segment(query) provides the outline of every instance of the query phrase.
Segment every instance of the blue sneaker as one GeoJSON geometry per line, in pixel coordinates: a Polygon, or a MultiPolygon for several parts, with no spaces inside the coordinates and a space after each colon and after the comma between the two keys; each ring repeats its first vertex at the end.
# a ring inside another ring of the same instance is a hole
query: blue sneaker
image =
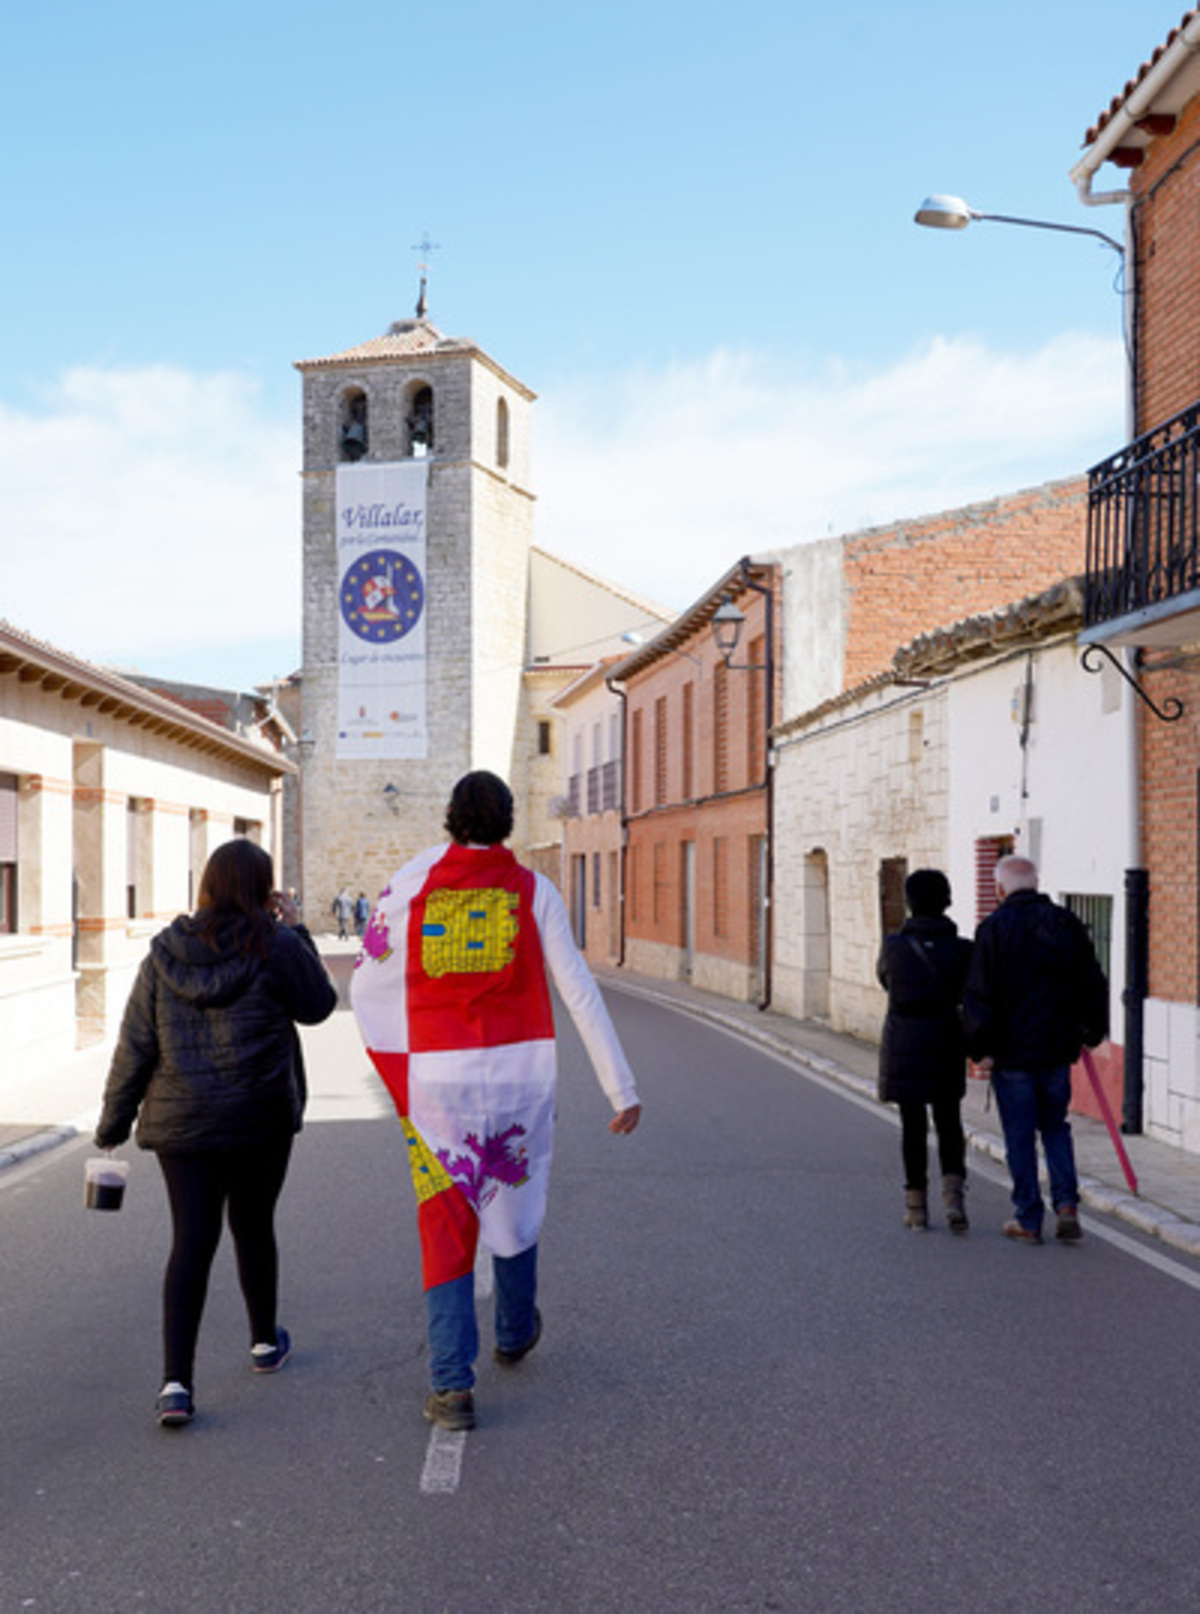
{"type": "Polygon", "coordinates": [[[192,1421],[194,1414],[194,1403],[191,1391],[175,1380],[164,1386],[157,1399],[157,1416],[159,1425],[167,1428],[183,1426],[192,1421]]]}
{"type": "Polygon", "coordinates": [[[291,1349],[291,1339],[287,1330],[279,1326],[276,1332],[276,1343],[268,1349],[252,1348],[252,1370],[257,1373],[274,1373],[284,1366],[290,1355],[291,1349]]]}

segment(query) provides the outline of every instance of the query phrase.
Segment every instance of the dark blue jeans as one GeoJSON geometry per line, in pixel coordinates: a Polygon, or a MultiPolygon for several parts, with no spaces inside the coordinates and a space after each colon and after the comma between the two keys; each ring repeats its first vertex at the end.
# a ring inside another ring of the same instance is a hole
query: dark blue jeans
{"type": "Polygon", "coordinates": [[[1005,1138],[1006,1153],[1013,1184],[1013,1202],[1018,1222],[1030,1231],[1040,1231],[1045,1207],[1040,1193],[1036,1141],[1040,1132],[1047,1168],[1053,1206],[1078,1205],[1078,1188],[1071,1131],[1067,1116],[1071,1095],[1070,1068],[1064,1066],[1034,1071],[996,1068],[991,1077],[1005,1138]]]}
{"type": "MultiPolygon", "coordinates": [[[[475,1304],[475,1274],[470,1272],[457,1279],[425,1290],[432,1388],[437,1391],[471,1389],[475,1383],[474,1363],[478,1354],[479,1338],[475,1304]]],[[[513,1257],[493,1256],[495,1316],[495,1343],[503,1350],[517,1349],[527,1344],[533,1334],[537,1281],[537,1244],[513,1257]]]]}

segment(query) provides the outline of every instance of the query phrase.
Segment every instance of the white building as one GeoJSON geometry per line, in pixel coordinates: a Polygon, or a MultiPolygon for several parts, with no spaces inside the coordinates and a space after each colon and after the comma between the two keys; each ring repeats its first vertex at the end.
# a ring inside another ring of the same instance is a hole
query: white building
{"type": "Polygon", "coordinates": [[[131,984],[150,937],[176,914],[193,908],[199,877],[211,848],[235,835],[247,835],[276,857],[281,843],[281,783],[292,767],[268,746],[232,732],[163,697],[48,646],[0,622],[0,1087],[30,1080],[66,1061],[81,1044],[114,1035],[131,984]]]}
{"type": "Polygon", "coordinates": [[[999,857],[1014,849],[1038,863],[1043,891],[1076,909],[1088,923],[1110,981],[1114,1045],[1100,1062],[1107,1089],[1120,1105],[1125,878],[1132,840],[1133,733],[1129,694],[1114,671],[1096,676],[1083,669],[1075,636],[1081,621],[1080,593],[1072,582],[1021,604],[918,639],[897,654],[893,670],[777,728],[776,818],[777,834],[775,1007],[872,1041],[877,1040],[886,1003],[874,973],[882,936],[903,922],[903,878],[916,867],[937,866],[948,872],[955,895],[951,915],[967,937],[996,902],[991,873],[999,857]]]}

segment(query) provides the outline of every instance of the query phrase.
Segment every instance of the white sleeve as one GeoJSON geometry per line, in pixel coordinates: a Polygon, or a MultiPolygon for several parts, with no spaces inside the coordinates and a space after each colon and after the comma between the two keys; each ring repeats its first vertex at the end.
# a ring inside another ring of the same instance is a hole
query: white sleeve
{"type": "Polygon", "coordinates": [[[566,907],[556,887],[545,877],[537,873],[533,908],[547,967],[554,984],[570,1014],[605,1093],[616,1113],[639,1103],[635,1081],[598,986],[571,933],[566,907]]]}

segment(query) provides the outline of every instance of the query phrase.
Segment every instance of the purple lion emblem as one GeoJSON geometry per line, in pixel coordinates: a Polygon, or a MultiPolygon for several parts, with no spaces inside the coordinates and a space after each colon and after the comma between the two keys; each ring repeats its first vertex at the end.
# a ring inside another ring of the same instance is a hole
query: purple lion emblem
{"type": "Polygon", "coordinates": [[[355,963],[356,968],[369,958],[379,962],[386,960],[393,952],[386,920],[380,908],[376,907],[364,932],[362,949],[355,963]]]}
{"type": "Polygon", "coordinates": [[[529,1179],[525,1147],[511,1140],[525,1137],[525,1128],[517,1123],[498,1135],[484,1138],[482,1145],[477,1135],[468,1133],[465,1142],[469,1153],[452,1157],[449,1150],[438,1151],[438,1159],[472,1204],[481,1209],[492,1201],[501,1186],[519,1187],[529,1179]]]}

